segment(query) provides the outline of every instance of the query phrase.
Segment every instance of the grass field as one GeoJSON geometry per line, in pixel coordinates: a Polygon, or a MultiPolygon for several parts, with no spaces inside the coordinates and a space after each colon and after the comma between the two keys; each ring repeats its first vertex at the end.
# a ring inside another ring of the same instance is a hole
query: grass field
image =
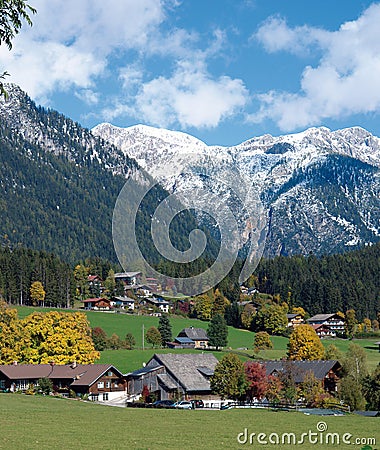
{"type": "MultiPolygon", "coordinates": [[[[151,326],[158,326],[159,319],[157,317],[89,311],[85,311],[92,327],[98,326],[104,329],[110,337],[114,332],[122,338],[128,333],[132,333],[136,340],[136,349],[131,351],[123,350],[103,351],[99,363],[112,363],[120,370],[126,373],[141,367],[143,362],[147,362],[155,352],[167,352],[171,350],[153,349],[148,345],[144,345],[146,350],[142,351],[143,326],[145,331],[151,326]]],[[[228,347],[235,350],[248,348],[241,353],[252,354],[254,332],[229,327],[228,347]]],[[[358,339],[353,341],[364,348],[367,354],[369,370],[373,370],[380,362],[380,353],[374,343],[377,339],[358,339]]],[[[280,336],[270,337],[275,348],[260,353],[260,357],[266,359],[278,359],[285,356],[287,348],[288,339],[280,336]]],[[[174,337],[183,328],[191,326],[207,329],[208,322],[180,317],[170,317],[174,337]]],[[[346,352],[351,341],[339,339],[322,340],[325,347],[332,343],[338,347],[342,352],[346,352]]],[[[20,317],[25,317],[34,310],[46,312],[48,308],[17,307],[20,317]]],[[[224,355],[220,352],[213,352],[218,359],[224,355]]],[[[187,353],[192,350],[183,350],[187,353]]]]}
{"type": "MultiPolygon", "coordinates": [[[[246,427],[249,433],[266,433],[268,437],[272,432],[280,436],[284,433],[295,433],[298,440],[302,433],[317,432],[317,424],[322,421],[326,424],[330,433],[338,433],[341,440],[344,433],[350,433],[355,438],[375,438],[380,443],[380,418],[366,418],[354,415],[335,417],[306,416],[300,412],[277,412],[262,410],[233,410],[219,411],[197,410],[193,411],[115,408],[72,400],[11,394],[0,394],[1,425],[0,448],[9,450],[80,449],[175,449],[180,450],[188,448],[200,449],[239,448],[246,447],[237,441],[237,437],[246,427]]],[[[300,448],[305,449],[360,449],[364,445],[326,445],[325,441],[321,444],[310,444],[306,441],[300,448]]],[[[260,445],[254,438],[253,445],[245,444],[251,448],[268,448],[291,449],[293,445],[260,445]]],[[[318,439],[326,439],[325,433],[318,433],[318,439]]],[[[378,443],[371,448],[379,448],[378,443]]]]}

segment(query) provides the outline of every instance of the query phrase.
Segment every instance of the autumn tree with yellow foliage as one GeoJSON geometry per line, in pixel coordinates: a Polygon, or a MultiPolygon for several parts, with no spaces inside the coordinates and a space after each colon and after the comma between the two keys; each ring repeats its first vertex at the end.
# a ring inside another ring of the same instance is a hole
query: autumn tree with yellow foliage
{"type": "Polygon", "coordinates": [[[25,343],[22,338],[22,333],[23,331],[18,316],[17,310],[9,308],[4,301],[0,300],[0,364],[9,364],[19,359],[19,355],[23,350],[25,343]]]}
{"type": "Polygon", "coordinates": [[[21,363],[42,364],[53,362],[57,364],[65,364],[75,361],[82,364],[92,363],[100,357],[99,352],[95,350],[91,335],[91,329],[85,313],[66,313],[53,311],[46,313],[34,313],[20,320],[15,309],[8,308],[6,304],[1,304],[0,309],[0,363],[7,364],[16,361],[21,363]]]}
{"type": "Polygon", "coordinates": [[[302,324],[296,327],[295,327],[290,336],[288,346],[288,359],[293,360],[319,360],[324,358],[324,348],[319,337],[318,336],[312,326],[306,324],[302,324]]]}

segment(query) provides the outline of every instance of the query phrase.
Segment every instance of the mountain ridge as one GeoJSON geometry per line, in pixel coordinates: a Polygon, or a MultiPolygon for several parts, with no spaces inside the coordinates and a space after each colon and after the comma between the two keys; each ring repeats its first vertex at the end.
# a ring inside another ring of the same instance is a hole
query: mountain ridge
{"type": "Polygon", "coordinates": [[[170,172],[169,167],[173,168],[173,174],[162,184],[171,192],[179,185],[179,172],[195,172],[206,167],[211,175],[229,176],[231,166],[250,179],[251,187],[259,193],[261,200],[267,209],[269,226],[266,250],[266,255],[305,253],[314,252],[318,254],[374,243],[380,239],[379,179],[380,157],[380,139],[361,127],[355,127],[332,131],[325,127],[314,127],[298,133],[276,137],[265,135],[252,138],[235,146],[210,146],[181,132],[176,132],[139,125],[126,128],[115,127],[110,124],[100,124],[92,129],[93,133],[115,144],[126,154],[133,158],[155,178],[159,179],[163,171],[170,172]],[[360,182],[354,177],[348,176],[356,170],[360,170],[360,182]],[[323,179],[317,175],[319,171],[330,173],[323,179]],[[339,212],[334,205],[338,198],[341,206],[339,212]],[[311,216],[305,217],[304,210],[309,210],[311,216]],[[358,194],[362,189],[366,202],[358,194]],[[335,241],[328,238],[327,229],[335,241]],[[340,173],[339,166],[344,167],[344,173],[340,173]]]}

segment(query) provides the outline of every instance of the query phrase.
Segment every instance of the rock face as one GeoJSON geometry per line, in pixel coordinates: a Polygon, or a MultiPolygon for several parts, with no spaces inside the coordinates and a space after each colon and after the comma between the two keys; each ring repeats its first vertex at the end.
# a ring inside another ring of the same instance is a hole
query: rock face
{"type": "MultiPolygon", "coordinates": [[[[35,201],[39,194],[33,195],[33,179],[22,180],[9,159],[12,152],[23,158],[26,167],[34,165],[36,173],[39,166],[53,179],[60,179],[59,188],[66,183],[77,199],[81,191],[92,198],[90,186],[84,185],[85,178],[93,177],[97,191],[112,191],[112,195],[105,197],[101,208],[94,203],[94,222],[97,210],[106,211],[107,221],[111,218],[117,191],[123,180],[133,177],[138,185],[144,185],[151,176],[170,192],[179,193],[192,200],[190,206],[195,209],[204,207],[201,193],[211,192],[210,208],[217,212],[219,223],[229,223],[223,205],[230,206],[238,227],[233,230],[227,226],[225,234],[234,234],[233,241],[243,245],[255,228],[256,196],[260,199],[267,224],[266,231],[265,256],[282,254],[335,253],[380,241],[380,139],[359,127],[333,131],[326,128],[312,128],[300,133],[276,137],[268,135],[253,138],[234,147],[210,146],[188,134],[139,125],[123,129],[109,124],[100,124],[91,132],[57,112],[37,107],[18,86],[8,85],[9,100],[0,99],[0,124],[4,157],[7,148],[8,174],[4,168],[0,181],[4,194],[11,192],[18,202],[24,199],[26,218],[28,202],[35,201]],[[61,171],[60,160],[68,161],[72,166],[61,171]],[[62,159],[52,161],[45,158],[46,153],[62,159]],[[123,178],[115,183],[108,178],[123,178]],[[78,167],[78,175],[72,168],[78,167]]],[[[70,215],[62,219],[62,200],[53,198],[54,190],[50,186],[45,205],[40,202],[41,218],[57,215],[56,223],[69,222],[73,201],[68,202],[70,215]]],[[[8,213],[2,222],[7,224],[0,231],[7,235],[14,229],[10,212],[13,200],[9,200],[8,213]]],[[[209,217],[198,214],[216,238],[220,237],[215,223],[209,217]]],[[[78,223],[90,216],[82,214],[85,208],[77,205],[76,212],[78,223]]],[[[19,238],[18,242],[25,242],[30,221],[19,238]]],[[[13,217],[20,218],[16,209],[13,217]]]]}
{"type": "MultiPolygon", "coordinates": [[[[380,241],[380,139],[361,128],[357,127],[334,131],[324,128],[311,128],[301,133],[275,137],[268,135],[253,138],[234,147],[210,146],[187,134],[139,125],[127,128],[121,128],[105,123],[95,127],[92,132],[118,147],[154,177],[163,181],[164,186],[171,191],[184,190],[184,185],[194,183],[193,179],[183,175],[190,172],[197,173],[207,172],[208,176],[228,180],[236,171],[249,181],[249,188],[259,196],[267,214],[268,224],[265,255],[272,256],[280,254],[313,253],[317,254],[337,252],[380,241]],[[163,172],[172,176],[162,178],[163,172]]],[[[187,185],[190,191],[195,187],[187,185]]],[[[220,191],[218,195],[228,195],[220,191]]]]}

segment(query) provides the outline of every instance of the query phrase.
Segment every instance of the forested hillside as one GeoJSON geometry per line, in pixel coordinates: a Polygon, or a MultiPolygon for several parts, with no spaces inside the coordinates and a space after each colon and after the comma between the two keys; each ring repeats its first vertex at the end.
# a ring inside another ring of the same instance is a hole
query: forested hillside
{"type": "Polygon", "coordinates": [[[59,307],[67,307],[71,306],[74,300],[75,292],[75,283],[72,267],[55,256],[49,253],[22,248],[18,248],[11,250],[8,248],[0,248],[0,296],[10,304],[22,304],[31,305],[30,289],[33,282],[37,281],[41,282],[46,293],[44,301],[44,306],[59,307]]]}
{"type": "Polygon", "coordinates": [[[88,256],[98,255],[115,261],[116,257],[114,253],[112,241],[112,209],[117,196],[125,181],[121,176],[115,176],[104,170],[95,162],[90,162],[84,167],[69,161],[65,157],[46,152],[38,146],[26,141],[19,135],[0,124],[0,164],[2,168],[0,183],[2,194],[0,198],[0,208],[1,214],[0,231],[3,241],[13,246],[20,244],[34,249],[51,251],[68,261],[74,262],[88,256]]]}
{"type": "MultiPolygon", "coordinates": [[[[72,264],[90,257],[102,257],[116,264],[117,260],[112,239],[112,216],[116,200],[127,179],[133,175],[136,185],[146,183],[150,176],[138,167],[137,163],[115,147],[92,135],[90,131],[55,111],[38,107],[16,86],[9,86],[9,102],[0,99],[0,186],[0,244],[14,248],[19,246],[52,252],[72,264]]],[[[151,261],[158,263],[158,256],[149,237],[152,211],[167,195],[166,191],[158,185],[153,187],[141,206],[136,223],[136,233],[145,256],[151,261]]],[[[181,248],[187,248],[189,232],[196,227],[196,220],[192,212],[182,214],[171,228],[171,239],[181,248]]],[[[209,250],[215,255],[216,242],[209,250]]]]}
{"type": "Polygon", "coordinates": [[[285,257],[281,256],[270,259],[262,259],[255,273],[257,288],[262,292],[281,295],[281,300],[288,302],[290,306],[302,306],[311,314],[323,313],[344,312],[354,308],[360,321],[365,317],[375,319],[380,309],[380,244],[375,244],[361,249],[343,254],[324,256],[319,258],[313,255],[285,257]]]}

